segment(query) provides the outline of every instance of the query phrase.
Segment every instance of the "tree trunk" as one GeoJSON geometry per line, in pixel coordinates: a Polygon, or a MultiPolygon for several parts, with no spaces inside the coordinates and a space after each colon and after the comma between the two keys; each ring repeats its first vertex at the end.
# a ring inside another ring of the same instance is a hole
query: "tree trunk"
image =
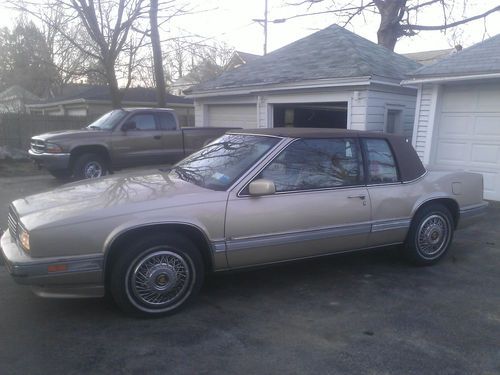
{"type": "Polygon", "coordinates": [[[378,40],[378,44],[383,46],[392,51],[393,51],[398,39],[404,34],[400,23],[403,15],[407,0],[384,0],[386,1],[376,0],[375,3],[379,11],[381,19],[379,28],[377,34],[378,40]]]}
{"type": "Polygon", "coordinates": [[[122,107],[121,102],[121,95],[118,84],[115,71],[113,62],[105,62],[104,67],[106,74],[106,76],[111,97],[112,107],[115,109],[122,107]]]}
{"type": "Polygon", "coordinates": [[[153,54],[154,66],[154,70],[156,86],[157,96],[157,103],[158,107],[163,108],[167,106],[166,99],[166,88],[164,75],[162,54],[161,45],[158,26],[158,0],[151,0],[150,10],[149,15],[150,15],[151,35],[151,41],[153,54]]]}

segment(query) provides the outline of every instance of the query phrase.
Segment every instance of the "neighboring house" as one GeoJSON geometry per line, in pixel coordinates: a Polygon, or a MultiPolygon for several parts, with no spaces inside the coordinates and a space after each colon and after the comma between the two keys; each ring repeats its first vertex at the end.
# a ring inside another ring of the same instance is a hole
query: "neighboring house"
{"type": "MultiPolygon", "coordinates": [[[[111,110],[112,106],[108,87],[103,85],[72,85],[62,90],[62,95],[46,100],[41,103],[26,105],[27,109],[30,113],[37,114],[60,116],[97,116],[105,113],[111,110]]],[[[133,87],[126,90],[123,97],[122,102],[123,107],[156,107],[156,90],[152,88],[133,87]]],[[[167,94],[167,106],[175,110],[182,126],[193,126],[193,100],[181,97],[175,95],[167,94]]]]}
{"type": "Polygon", "coordinates": [[[401,87],[400,83],[407,73],[418,68],[419,64],[352,33],[337,25],[333,25],[327,28],[224,73],[217,79],[197,85],[186,93],[195,100],[195,126],[233,126],[246,128],[261,127],[328,127],[391,132],[411,136],[413,124],[417,89],[410,87],[401,87]]]}
{"type": "Polygon", "coordinates": [[[403,84],[418,87],[418,92],[413,139],[413,144],[424,164],[439,167],[463,169],[482,173],[484,177],[484,194],[486,199],[500,200],[500,34],[445,58],[434,64],[419,69],[410,75],[410,79],[403,81],[403,84]]]}
{"type": "Polygon", "coordinates": [[[194,78],[194,77],[189,74],[186,75],[178,79],[170,85],[170,91],[175,95],[182,96],[184,95],[184,91],[197,84],[198,83],[194,78]]]}
{"type": "Polygon", "coordinates": [[[429,65],[434,63],[446,57],[456,53],[462,50],[462,46],[458,45],[454,48],[439,50],[426,51],[411,53],[402,54],[402,55],[423,65],[429,65]]]}
{"type": "Polygon", "coordinates": [[[238,51],[234,51],[233,55],[228,63],[226,68],[229,69],[233,69],[246,64],[249,62],[253,61],[261,57],[260,55],[257,55],[249,53],[238,51]]]}
{"type": "Polygon", "coordinates": [[[42,100],[39,97],[27,90],[18,85],[15,85],[8,88],[0,93],[0,113],[26,113],[26,105],[39,102],[42,100]]]}
{"type": "MultiPolygon", "coordinates": [[[[199,83],[193,75],[189,73],[188,74],[178,79],[170,85],[170,89],[173,94],[181,96],[184,95],[184,91],[199,83]]],[[[260,57],[259,55],[256,55],[239,51],[234,51],[233,55],[228,63],[225,68],[227,70],[233,69],[243,65],[260,57]]]]}

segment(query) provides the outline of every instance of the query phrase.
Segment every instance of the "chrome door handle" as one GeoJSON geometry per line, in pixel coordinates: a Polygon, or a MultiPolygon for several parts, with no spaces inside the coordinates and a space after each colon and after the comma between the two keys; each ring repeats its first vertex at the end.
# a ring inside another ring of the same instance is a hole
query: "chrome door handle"
{"type": "Polygon", "coordinates": [[[365,194],[362,194],[358,195],[352,195],[347,197],[351,199],[355,198],[358,198],[362,200],[365,200],[366,199],[366,195],[365,194]]]}

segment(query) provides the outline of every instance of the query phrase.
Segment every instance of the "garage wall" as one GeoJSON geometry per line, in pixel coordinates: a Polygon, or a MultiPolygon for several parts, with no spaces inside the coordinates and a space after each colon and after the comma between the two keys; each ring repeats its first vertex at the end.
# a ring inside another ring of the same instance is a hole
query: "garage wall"
{"type": "Polygon", "coordinates": [[[367,104],[365,108],[366,112],[366,124],[364,130],[373,131],[385,131],[387,111],[390,109],[401,111],[401,132],[400,134],[410,139],[412,138],[415,115],[415,111],[417,98],[417,90],[413,89],[398,88],[396,87],[390,91],[386,86],[383,91],[376,86],[368,91],[367,104]]]}

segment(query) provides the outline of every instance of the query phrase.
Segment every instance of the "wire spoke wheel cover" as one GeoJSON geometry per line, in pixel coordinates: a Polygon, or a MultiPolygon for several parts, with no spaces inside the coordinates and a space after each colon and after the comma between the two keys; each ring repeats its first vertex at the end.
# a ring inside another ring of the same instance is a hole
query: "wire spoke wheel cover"
{"type": "Polygon", "coordinates": [[[451,238],[451,224],[446,216],[436,213],[425,218],[420,224],[418,228],[417,235],[415,239],[416,243],[416,247],[423,258],[432,259],[437,257],[446,250],[451,238]]]}
{"type": "Polygon", "coordinates": [[[190,257],[184,257],[178,253],[169,249],[162,249],[156,248],[148,251],[138,256],[131,264],[127,271],[125,280],[127,293],[132,303],[142,310],[161,311],[168,311],[183,303],[185,299],[189,297],[193,284],[195,276],[193,272],[193,265],[190,257]]]}

